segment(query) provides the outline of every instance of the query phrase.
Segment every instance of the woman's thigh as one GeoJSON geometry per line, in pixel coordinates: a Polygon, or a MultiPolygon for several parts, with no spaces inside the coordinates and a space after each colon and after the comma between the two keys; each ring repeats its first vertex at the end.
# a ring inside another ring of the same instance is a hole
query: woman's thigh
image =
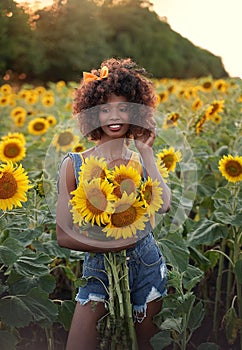
{"type": "Polygon", "coordinates": [[[139,323],[140,322],[135,322],[135,327],[138,345],[138,349],[141,350],[153,350],[153,348],[150,343],[150,339],[159,331],[159,328],[154,324],[153,320],[154,316],[158,314],[161,310],[162,306],[162,301],[163,300],[160,299],[147,303],[146,317],[139,323]]]}
{"type": "Polygon", "coordinates": [[[83,305],[77,302],[73,317],[71,326],[68,337],[67,343],[66,350],[96,350],[98,342],[97,321],[107,312],[105,308],[104,303],[100,302],[95,302],[89,301],[87,304],[83,305]]]}

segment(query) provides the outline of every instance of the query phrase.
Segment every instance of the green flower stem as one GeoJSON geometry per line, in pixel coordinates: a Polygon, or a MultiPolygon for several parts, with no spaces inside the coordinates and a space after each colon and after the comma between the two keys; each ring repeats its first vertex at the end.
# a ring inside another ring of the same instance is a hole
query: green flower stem
{"type": "Polygon", "coordinates": [[[102,342],[102,349],[106,349],[115,350],[119,348],[125,349],[138,350],[135,330],[133,321],[131,300],[130,299],[130,294],[128,274],[128,269],[126,257],[126,250],[124,250],[119,253],[114,253],[110,252],[105,254],[105,268],[108,276],[109,286],[108,293],[109,291],[109,299],[108,306],[109,312],[106,316],[103,335],[105,339],[102,342]]]}
{"type": "Polygon", "coordinates": [[[126,257],[126,252],[125,249],[122,253],[123,257],[124,257],[124,261],[122,265],[122,276],[123,276],[121,281],[123,285],[123,295],[125,311],[125,315],[128,328],[128,332],[131,340],[132,348],[130,349],[134,350],[138,349],[137,341],[134,326],[133,320],[132,307],[130,299],[130,291],[129,287],[128,270],[127,262],[126,257]]]}
{"type": "MultiPolygon", "coordinates": [[[[237,295],[238,306],[239,314],[239,319],[242,320],[242,286],[236,274],[235,276],[236,287],[237,295]]],[[[240,249],[241,245],[240,238],[241,240],[241,234],[237,233],[235,238],[234,251],[234,262],[237,262],[241,253],[240,249]]],[[[242,350],[242,332],[240,329],[240,349],[242,350]]]]}
{"type": "MultiPolygon", "coordinates": [[[[226,310],[228,310],[230,306],[231,300],[231,292],[233,281],[233,264],[229,260],[228,273],[227,280],[226,297],[226,310]]],[[[229,254],[230,260],[232,260],[233,258],[234,252],[231,248],[229,254]]]]}
{"type": "Polygon", "coordinates": [[[110,267],[111,265],[112,275],[113,275],[115,291],[116,291],[119,303],[120,311],[120,317],[123,318],[124,316],[124,309],[122,296],[122,292],[120,286],[117,266],[119,269],[119,267],[116,263],[116,255],[111,253],[109,253],[109,261],[111,262],[110,267]]]}
{"type": "Polygon", "coordinates": [[[54,350],[54,340],[53,331],[52,327],[49,328],[45,327],[45,331],[47,342],[47,349],[50,350],[54,350]]]}
{"type": "Polygon", "coordinates": [[[217,343],[218,329],[218,315],[220,299],[221,291],[222,277],[224,262],[224,257],[226,245],[226,239],[223,239],[222,241],[220,258],[219,259],[218,273],[216,281],[216,286],[215,305],[214,309],[213,326],[213,331],[215,336],[215,340],[217,343]]]}

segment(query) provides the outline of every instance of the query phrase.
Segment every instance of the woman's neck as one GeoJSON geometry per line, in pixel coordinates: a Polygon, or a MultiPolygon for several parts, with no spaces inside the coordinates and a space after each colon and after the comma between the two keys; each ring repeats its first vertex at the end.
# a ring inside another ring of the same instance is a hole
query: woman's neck
{"type": "Polygon", "coordinates": [[[108,163],[111,163],[120,160],[126,161],[130,159],[131,152],[125,143],[125,139],[121,138],[122,139],[115,139],[109,140],[104,142],[104,141],[99,142],[94,151],[99,158],[104,157],[108,163]]]}

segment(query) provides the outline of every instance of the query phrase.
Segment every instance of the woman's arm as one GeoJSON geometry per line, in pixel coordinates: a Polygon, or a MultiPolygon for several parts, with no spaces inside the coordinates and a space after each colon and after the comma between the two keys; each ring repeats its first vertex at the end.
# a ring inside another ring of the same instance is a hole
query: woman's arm
{"type": "Polygon", "coordinates": [[[152,117],[149,127],[150,133],[148,137],[145,135],[135,136],[135,142],[136,146],[143,160],[145,169],[152,180],[158,180],[162,189],[162,197],[163,203],[162,207],[159,211],[159,213],[164,213],[169,211],[171,203],[171,193],[170,189],[164,181],[156,165],[154,154],[152,147],[156,136],[155,131],[155,122],[152,117]]]}
{"type": "Polygon", "coordinates": [[[71,192],[76,189],[76,184],[72,159],[67,157],[63,162],[60,170],[59,185],[59,191],[57,200],[56,217],[56,232],[58,244],[62,247],[80,251],[98,252],[117,251],[134,245],[136,241],[135,237],[129,239],[108,241],[95,240],[87,237],[79,230],[77,225],[73,225],[72,215],[70,211],[71,207],[69,202],[71,198],[71,192]]]}

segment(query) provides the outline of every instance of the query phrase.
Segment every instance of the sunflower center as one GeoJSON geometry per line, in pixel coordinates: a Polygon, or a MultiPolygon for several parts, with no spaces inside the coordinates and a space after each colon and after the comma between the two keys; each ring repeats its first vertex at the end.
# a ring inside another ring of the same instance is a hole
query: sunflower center
{"type": "Polygon", "coordinates": [[[65,146],[70,144],[73,140],[73,134],[71,133],[72,132],[67,131],[63,132],[59,135],[58,140],[58,144],[61,146],[65,146]]]}
{"type": "Polygon", "coordinates": [[[228,161],[225,167],[226,167],[226,170],[228,174],[232,177],[234,177],[238,176],[242,174],[242,167],[237,161],[231,160],[229,161],[228,161]]]}
{"type": "Polygon", "coordinates": [[[10,158],[14,158],[19,155],[21,150],[18,145],[14,142],[10,142],[12,143],[8,143],[4,148],[4,153],[5,157],[10,158]]]}
{"type": "Polygon", "coordinates": [[[119,176],[115,178],[116,182],[120,185],[116,187],[115,186],[114,193],[117,197],[121,198],[122,194],[125,192],[129,195],[132,193],[136,192],[136,187],[134,182],[132,179],[121,176],[119,176]]]}
{"type": "Polygon", "coordinates": [[[35,122],[33,126],[33,129],[37,131],[41,131],[44,130],[45,126],[45,124],[39,121],[40,122],[35,122]]]}
{"type": "Polygon", "coordinates": [[[136,208],[127,204],[123,204],[119,206],[118,207],[116,211],[112,216],[111,221],[112,219],[112,224],[116,227],[123,227],[128,226],[135,222],[137,215],[136,208]]]}
{"type": "Polygon", "coordinates": [[[5,199],[12,198],[16,192],[17,190],[17,183],[13,175],[7,172],[4,173],[0,172],[0,181],[0,199],[5,199]]]}
{"type": "Polygon", "coordinates": [[[105,176],[105,172],[101,167],[97,166],[94,166],[92,169],[91,174],[92,178],[99,178],[104,179],[106,175],[105,176]]]}
{"type": "Polygon", "coordinates": [[[88,192],[86,202],[87,207],[92,214],[94,215],[98,215],[102,213],[106,210],[107,206],[107,200],[105,195],[102,191],[98,191],[98,189],[96,188],[88,192]]]}
{"type": "Polygon", "coordinates": [[[144,193],[143,191],[143,196],[145,200],[148,204],[150,204],[152,199],[152,186],[148,185],[145,187],[144,193]]]}
{"type": "Polygon", "coordinates": [[[174,160],[173,155],[166,155],[163,159],[164,164],[165,162],[165,166],[168,170],[169,169],[172,167],[174,160]]]}

